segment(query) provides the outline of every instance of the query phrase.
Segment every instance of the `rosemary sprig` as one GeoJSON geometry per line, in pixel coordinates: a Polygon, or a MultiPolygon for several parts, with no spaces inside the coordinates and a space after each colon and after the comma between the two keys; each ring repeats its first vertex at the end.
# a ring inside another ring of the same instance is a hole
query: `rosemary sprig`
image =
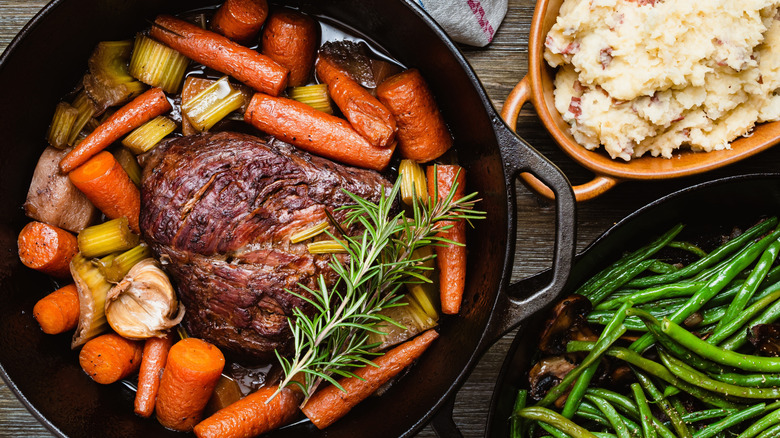
{"type": "Polygon", "coordinates": [[[367,357],[382,354],[368,351],[377,345],[368,345],[368,333],[378,333],[377,324],[384,322],[396,324],[393,320],[382,315],[382,310],[398,305],[402,295],[398,291],[405,281],[415,282],[426,281],[424,261],[429,257],[417,258],[412,255],[416,248],[449,242],[436,236],[437,232],[451,226],[436,223],[455,219],[470,220],[484,218],[484,213],[472,210],[477,201],[476,192],[453,201],[456,186],[452,188],[449,195],[426,204],[414,202],[412,206],[413,217],[409,219],[403,211],[391,217],[393,201],[399,196],[400,178],[387,196],[383,192],[377,204],[347,192],[354,204],[339,208],[346,212],[345,227],[358,223],[365,229],[361,235],[352,237],[343,234],[339,239],[350,258],[345,264],[333,257],[330,265],[340,278],[331,288],[326,285],[324,277],[320,276],[317,289],[306,289],[310,296],[297,295],[312,305],[316,311],[310,317],[297,307],[288,321],[293,335],[294,353],[289,359],[276,352],[285,377],[278,388],[296,384],[305,394],[304,404],[324,380],[342,389],[334,377],[354,376],[349,367],[375,366],[367,357]]]}

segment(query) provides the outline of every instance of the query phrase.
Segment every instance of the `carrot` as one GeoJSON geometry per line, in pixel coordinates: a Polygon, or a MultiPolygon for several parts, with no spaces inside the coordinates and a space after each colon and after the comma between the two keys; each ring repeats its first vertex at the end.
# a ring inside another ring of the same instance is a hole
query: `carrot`
{"type": "MultiPolygon", "coordinates": [[[[435,247],[437,263],[440,271],[440,291],[442,312],[446,314],[458,314],[465,286],[466,261],[465,232],[465,222],[461,220],[441,222],[441,226],[452,225],[449,229],[439,232],[439,236],[460,244],[447,244],[435,247]]],[[[463,197],[465,189],[465,171],[458,165],[437,165],[427,167],[428,192],[432,199],[440,199],[448,196],[455,182],[457,182],[457,187],[453,199],[459,199],[463,197]]]]}
{"type": "Polygon", "coordinates": [[[59,278],[65,278],[70,276],[70,261],[78,251],[78,244],[76,236],[60,228],[40,222],[34,221],[27,224],[21,231],[18,237],[18,252],[20,259],[24,265],[31,268],[59,278]]]}
{"type": "Polygon", "coordinates": [[[372,360],[378,367],[368,365],[353,372],[360,378],[351,377],[342,379],[337,382],[344,388],[345,392],[334,386],[325,387],[314,394],[302,409],[305,415],[320,429],[324,429],[345,415],[355,406],[376,391],[379,387],[387,382],[418,358],[439,335],[435,330],[428,330],[419,336],[396,347],[377,358],[372,360]]]}
{"type": "Polygon", "coordinates": [[[143,348],[141,342],[129,340],[113,333],[109,333],[93,338],[83,346],[79,355],[79,362],[83,370],[96,382],[102,384],[110,384],[118,381],[137,371],[141,362],[143,348]]]}
{"type": "Polygon", "coordinates": [[[316,21],[306,15],[290,10],[279,10],[270,16],[263,32],[262,41],[262,53],[290,70],[288,86],[292,87],[304,85],[309,82],[318,44],[318,25],[316,21]]]}
{"type": "Polygon", "coordinates": [[[106,148],[123,136],[155,117],[171,110],[172,108],[161,88],[152,88],[137,97],[115,112],[66,155],[60,162],[60,168],[63,173],[67,173],[84,163],[99,152],[106,148]]]}
{"type": "Polygon", "coordinates": [[[37,302],[33,308],[33,316],[39,324],[43,332],[49,334],[59,334],[76,328],[79,318],[80,312],[78,291],[75,284],[70,284],[51,293],[37,302]]]}
{"type": "Polygon", "coordinates": [[[274,95],[280,94],[287,86],[289,70],[263,55],[249,48],[240,45],[219,34],[206,30],[182,20],[170,16],[160,15],[155,19],[155,24],[151,29],[151,36],[197,62],[216,70],[229,75],[259,91],[274,95]]]}
{"type": "Polygon", "coordinates": [[[173,343],[173,339],[170,334],[161,338],[153,337],[146,340],[143,349],[143,354],[139,370],[137,390],[134,405],[134,410],[137,415],[147,418],[151,416],[154,410],[157,393],[159,388],[161,375],[167,359],[168,353],[173,343]]]}
{"type": "Polygon", "coordinates": [[[385,147],[392,143],[395,137],[396,127],[395,119],[388,109],[373,96],[361,85],[327,58],[322,56],[317,60],[316,69],[319,78],[328,85],[328,89],[333,100],[340,109],[355,130],[369,141],[373,146],[385,147]]]}
{"type": "Polygon", "coordinates": [[[275,386],[264,387],[236,402],[220,410],[194,427],[194,433],[199,438],[249,438],[266,433],[290,422],[296,415],[301,397],[300,392],[289,388],[283,388],[269,403],[268,399],[278,390],[275,386]]]}
{"type": "Polygon", "coordinates": [[[134,232],[139,233],[140,196],[140,192],[118,162],[111,153],[104,151],[97,154],[84,164],[69,173],[69,177],[73,184],[100,210],[110,219],[122,217],[127,217],[131,228],[134,232]]]}
{"type": "Polygon", "coordinates": [[[255,93],[245,113],[245,120],[257,128],[284,141],[316,154],[347,164],[382,171],[389,163],[394,147],[380,148],[372,145],[352,128],[347,121],[314,109],[308,105],[290,99],[269,96],[261,93],[255,93]]]}
{"type": "Polygon", "coordinates": [[[225,363],[224,356],[218,348],[208,342],[195,338],[186,338],[173,345],[169,351],[165,367],[160,382],[155,408],[158,421],[166,428],[178,431],[191,431],[196,424],[200,421],[204,410],[219,379],[225,363]]]}
{"type": "Polygon", "coordinates": [[[437,158],[446,152],[452,145],[452,138],[430,90],[422,76],[416,69],[410,69],[386,79],[377,87],[376,92],[378,99],[388,108],[395,118],[398,128],[396,136],[398,143],[398,147],[402,156],[420,162],[427,162],[437,158]]]}
{"type": "Polygon", "coordinates": [[[212,30],[227,37],[232,40],[242,44],[250,43],[252,39],[260,30],[268,14],[268,5],[266,0],[225,0],[214,15],[211,22],[211,26],[212,30]]]}

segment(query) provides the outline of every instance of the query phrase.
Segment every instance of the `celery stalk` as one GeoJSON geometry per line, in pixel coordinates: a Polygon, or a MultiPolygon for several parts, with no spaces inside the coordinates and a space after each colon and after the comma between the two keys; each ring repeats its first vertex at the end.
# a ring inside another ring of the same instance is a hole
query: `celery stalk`
{"type": "Polygon", "coordinates": [[[230,113],[239,109],[244,104],[244,99],[243,94],[239,90],[232,87],[226,75],[199,93],[193,99],[182,104],[182,111],[194,128],[199,131],[206,131],[212,127],[230,113]]]}
{"type": "Polygon", "coordinates": [[[142,171],[135,156],[127,148],[121,147],[113,151],[112,153],[121,166],[126,172],[130,178],[137,187],[140,187],[141,183],[142,171]]]}
{"type": "Polygon", "coordinates": [[[118,283],[125,277],[132,267],[142,260],[153,257],[152,251],[144,242],[120,254],[114,256],[109,265],[105,266],[101,266],[101,271],[108,281],[114,283],[118,283]]]}
{"type": "Polygon", "coordinates": [[[123,251],[134,247],[139,244],[140,238],[130,231],[127,217],[122,217],[100,224],[85,228],[78,235],[78,242],[80,253],[87,258],[101,257],[114,252],[123,251]]]}
{"type": "Polygon", "coordinates": [[[97,113],[97,109],[94,103],[86,93],[86,92],[81,91],[73,101],[72,106],[78,110],[78,115],[72,126],[71,130],[68,137],[68,145],[73,146],[82,130],[90,119],[97,113]]]}
{"type": "Polygon", "coordinates": [[[315,242],[307,244],[308,251],[312,254],[320,254],[343,253],[347,253],[342,243],[336,240],[323,240],[321,241],[315,242]]]}
{"type": "Polygon", "coordinates": [[[70,133],[77,118],[80,111],[66,102],[61,102],[56,106],[54,114],[47,136],[47,140],[50,145],[59,149],[63,149],[68,146],[68,141],[70,133]]]}
{"type": "Polygon", "coordinates": [[[179,90],[189,63],[189,59],[177,51],[139,33],[136,37],[130,62],[129,70],[131,75],[150,86],[162,88],[166,93],[175,93],[179,90]]]}
{"type": "Polygon", "coordinates": [[[314,85],[291,87],[288,93],[290,98],[310,106],[318,110],[329,114],[333,114],[333,110],[327,84],[318,84],[314,85]]]}
{"type": "Polygon", "coordinates": [[[403,202],[408,205],[412,205],[413,200],[416,198],[420,200],[427,200],[427,179],[425,173],[418,163],[412,160],[403,159],[399,166],[399,176],[401,179],[401,194],[403,202]]]}
{"type": "Polygon", "coordinates": [[[122,140],[122,144],[136,154],[140,154],[149,151],[154,147],[165,137],[173,132],[176,128],[176,123],[172,120],[164,116],[158,116],[137,128],[129,134],[122,140]]]}

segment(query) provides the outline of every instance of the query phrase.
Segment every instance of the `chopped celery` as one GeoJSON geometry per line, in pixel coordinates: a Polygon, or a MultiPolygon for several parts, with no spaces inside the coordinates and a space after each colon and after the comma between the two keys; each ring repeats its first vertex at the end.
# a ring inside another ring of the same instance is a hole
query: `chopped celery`
{"type": "Polygon", "coordinates": [[[73,146],[82,130],[90,119],[97,113],[97,108],[91,98],[86,94],[88,93],[81,91],[73,101],[72,106],[78,110],[78,115],[72,127],[68,137],[68,145],[73,146]]]}
{"type": "Polygon", "coordinates": [[[342,243],[336,240],[323,240],[316,242],[310,243],[307,245],[308,251],[312,254],[319,254],[342,253],[347,253],[342,243]]]}
{"type": "Polygon", "coordinates": [[[327,84],[318,84],[314,85],[291,87],[288,93],[290,98],[310,106],[318,110],[329,114],[333,114],[333,110],[327,84]]]}
{"type": "Polygon", "coordinates": [[[138,81],[129,74],[128,65],[132,48],[132,40],[124,41],[105,41],[99,43],[89,59],[89,72],[82,81],[86,92],[95,103],[99,113],[111,106],[121,105],[129,101],[134,97],[142,93],[146,87],[142,82],[138,81]]]}
{"type": "Polygon", "coordinates": [[[115,158],[126,172],[136,186],[140,187],[141,183],[142,170],[140,167],[134,154],[130,152],[127,148],[120,147],[115,150],[112,153],[115,158]]]}
{"type": "Polygon", "coordinates": [[[114,252],[127,250],[139,244],[140,238],[130,231],[127,217],[122,217],[100,224],[85,228],[78,235],[78,244],[80,252],[84,257],[88,258],[101,257],[114,252]]]}
{"type": "Polygon", "coordinates": [[[399,176],[401,179],[401,194],[403,202],[408,205],[412,205],[413,199],[423,200],[427,200],[427,181],[425,173],[419,164],[412,160],[403,159],[399,166],[399,176]]]}
{"type": "Polygon", "coordinates": [[[435,321],[438,320],[438,312],[436,307],[432,298],[437,294],[438,288],[433,283],[415,283],[413,284],[407,284],[407,289],[412,299],[417,302],[425,313],[427,315],[435,321]]]}
{"type": "Polygon", "coordinates": [[[379,344],[374,350],[382,350],[405,341],[422,332],[436,326],[436,320],[432,318],[422,309],[418,303],[407,295],[400,300],[401,305],[384,309],[380,314],[393,320],[396,324],[384,321],[379,323],[376,327],[381,333],[369,332],[369,344],[379,344]]]}
{"type": "Polygon", "coordinates": [[[239,109],[244,104],[244,97],[241,91],[232,87],[226,75],[202,91],[193,98],[185,103],[182,103],[182,111],[194,128],[199,131],[206,131],[230,113],[239,109]]]}
{"type": "Polygon", "coordinates": [[[100,260],[99,268],[108,281],[114,283],[120,282],[137,263],[145,259],[152,258],[153,254],[150,248],[144,242],[120,254],[114,255],[109,264],[103,264],[103,260],[110,256],[100,260]]]}
{"type": "Polygon", "coordinates": [[[106,297],[112,285],[107,282],[98,269],[81,254],[77,254],[72,260],[70,265],[71,273],[78,290],[80,311],[78,325],[74,334],[71,346],[74,349],[107,330],[109,327],[104,313],[106,297]]]}
{"type": "Polygon", "coordinates": [[[47,140],[50,145],[59,149],[63,149],[68,146],[69,135],[78,116],[79,110],[65,102],[60,102],[56,107],[47,136],[47,140]]]}
{"type": "Polygon", "coordinates": [[[290,243],[298,243],[303,241],[314,237],[320,234],[326,230],[329,225],[328,221],[324,221],[305,229],[292,234],[290,238],[290,243]]]}
{"type": "Polygon", "coordinates": [[[178,91],[182,83],[185,72],[189,64],[189,59],[177,51],[142,34],[138,34],[135,40],[129,70],[131,75],[143,82],[154,87],[159,87],[168,93],[174,93],[178,91]]]}
{"type": "Polygon", "coordinates": [[[137,128],[128,135],[122,140],[122,144],[131,150],[134,154],[140,154],[148,151],[158,144],[162,139],[173,132],[176,128],[176,123],[172,120],[164,116],[158,116],[137,128]]]}

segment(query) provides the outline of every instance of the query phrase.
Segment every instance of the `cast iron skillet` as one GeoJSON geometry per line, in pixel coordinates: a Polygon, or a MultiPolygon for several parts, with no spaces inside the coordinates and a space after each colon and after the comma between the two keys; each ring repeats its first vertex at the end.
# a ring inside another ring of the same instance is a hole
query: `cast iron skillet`
{"type": "MultiPolygon", "coordinates": [[[[706,235],[721,226],[720,232],[737,224],[744,226],[764,215],[776,215],[780,209],[780,174],[753,174],[723,178],[692,186],[666,196],[636,211],[605,232],[578,257],[566,286],[560,293],[559,298],[571,293],[588,278],[619,258],[624,252],[636,249],[680,222],[686,224],[685,233],[706,235]],[[697,230],[697,224],[703,225],[697,230]]],[[[522,322],[520,330],[522,335],[516,337],[507,354],[493,392],[485,436],[505,438],[509,436],[508,421],[518,389],[527,386],[527,374],[532,365],[530,361],[536,350],[542,325],[548,314],[549,306],[522,322]]]]}
{"type": "MultiPolygon", "coordinates": [[[[467,169],[468,191],[478,190],[483,200],[478,207],[488,212],[488,219],[477,223],[469,236],[468,284],[460,316],[443,321],[440,338],[405,378],[382,397],[366,401],[322,434],[307,421],[276,432],[272,436],[388,436],[409,436],[421,428],[453,396],[481,355],[495,339],[556,296],[565,282],[573,256],[575,215],[573,195],[567,180],[558,169],[508,129],[491,106],[473,71],[447,36],[410,0],[292,0],[291,6],[347,24],[358,34],[366,35],[406,65],[418,67],[428,79],[456,140],[460,163],[467,169]],[[556,244],[554,250],[554,274],[547,284],[508,285],[515,239],[515,206],[514,179],[520,171],[533,172],[557,193],[556,244]]],[[[35,163],[45,145],[44,136],[55,104],[83,74],[89,54],[98,41],[130,38],[159,13],[175,13],[214,3],[210,1],[174,0],[163,2],[155,0],[54,0],[24,29],[0,60],[0,83],[4,87],[0,108],[3,146],[0,150],[0,199],[6,208],[0,214],[0,234],[5,250],[0,260],[0,374],[31,412],[58,436],[123,437],[181,436],[164,430],[153,420],[141,420],[132,413],[133,392],[120,385],[103,386],[94,383],[79,369],[77,353],[69,350],[69,335],[43,336],[30,314],[35,301],[54,288],[49,279],[21,266],[16,255],[15,237],[26,221],[21,208],[35,163]]],[[[451,418],[444,415],[434,422],[441,434],[457,433],[451,418]]]]}

